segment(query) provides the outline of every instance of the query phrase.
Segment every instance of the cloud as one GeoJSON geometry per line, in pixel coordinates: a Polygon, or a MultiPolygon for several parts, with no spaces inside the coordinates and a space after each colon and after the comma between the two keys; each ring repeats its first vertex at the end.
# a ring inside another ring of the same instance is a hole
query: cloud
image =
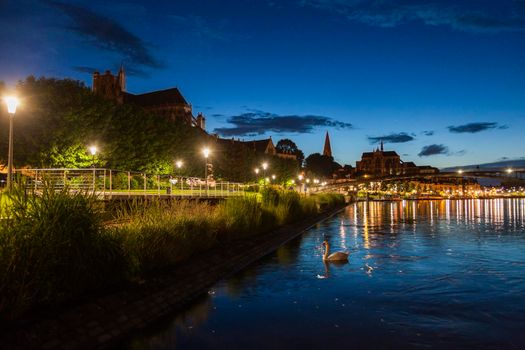
{"type": "Polygon", "coordinates": [[[436,155],[449,155],[450,153],[448,147],[442,144],[432,144],[430,145],[424,146],[418,154],[419,157],[429,156],[436,155]]]}
{"type": "Polygon", "coordinates": [[[112,19],[98,14],[88,9],[78,6],[70,4],[52,1],[46,2],[61,11],[71,18],[73,25],[66,28],[87,39],[90,44],[105,50],[121,54],[128,61],[135,64],[151,68],[160,68],[161,64],[150,52],[145,43],[138,37],[126,29],[116,21],[112,19]]]}
{"type": "Polygon", "coordinates": [[[392,133],[388,135],[373,137],[367,137],[369,141],[371,144],[375,144],[381,141],[382,141],[386,143],[403,143],[412,141],[416,138],[411,135],[405,132],[402,132],[398,133],[392,133]]]}
{"type": "Polygon", "coordinates": [[[281,115],[260,111],[250,111],[239,115],[228,117],[227,122],[234,125],[233,127],[216,128],[214,132],[224,136],[252,136],[264,134],[268,132],[281,133],[311,133],[317,127],[325,127],[344,128],[349,129],[353,127],[350,123],[341,122],[325,116],[307,115],[302,116],[298,115],[281,115]]]}
{"type": "Polygon", "coordinates": [[[492,129],[498,128],[503,129],[509,128],[505,125],[500,125],[496,122],[473,122],[475,123],[470,123],[462,125],[456,126],[449,126],[447,127],[451,133],[476,133],[487,130],[492,129]]]}
{"type": "Polygon", "coordinates": [[[421,134],[425,136],[433,136],[435,132],[432,130],[428,130],[430,131],[422,131],[421,134]]]}
{"type": "Polygon", "coordinates": [[[301,5],[327,10],[338,13],[351,21],[384,28],[395,27],[410,22],[420,22],[428,26],[448,26],[454,29],[463,31],[478,32],[520,31],[525,30],[525,19],[522,12],[515,3],[509,3],[504,6],[498,6],[498,12],[490,6],[472,5],[467,2],[444,2],[440,3],[427,1],[401,0],[300,0],[301,5]]]}
{"type": "MultiPolygon", "coordinates": [[[[146,78],[150,76],[147,72],[139,68],[134,67],[130,65],[125,65],[125,67],[124,68],[127,76],[133,76],[146,78]]],[[[73,70],[78,72],[91,74],[96,71],[101,71],[101,70],[95,67],[87,66],[75,66],[71,67],[73,70]]],[[[114,65],[114,70],[117,71],[121,67],[118,65],[114,65]]]]}

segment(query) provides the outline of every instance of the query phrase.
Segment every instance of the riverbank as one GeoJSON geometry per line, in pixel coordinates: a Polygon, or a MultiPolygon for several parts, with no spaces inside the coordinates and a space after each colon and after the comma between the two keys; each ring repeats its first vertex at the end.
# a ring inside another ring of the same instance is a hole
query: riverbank
{"type": "Polygon", "coordinates": [[[281,245],[299,235],[306,229],[342,210],[344,206],[339,207],[296,223],[286,225],[269,233],[255,236],[250,239],[240,239],[227,243],[221,243],[208,251],[197,254],[189,260],[174,268],[167,269],[155,275],[128,285],[125,290],[114,293],[56,312],[48,312],[32,318],[11,323],[8,328],[4,328],[1,343],[8,348],[19,349],[107,349],[115,346],[129,334],[177,311],[199,296],[207,292],[208,288],[218,280],[236,272],[274,251],[281,245]]]}

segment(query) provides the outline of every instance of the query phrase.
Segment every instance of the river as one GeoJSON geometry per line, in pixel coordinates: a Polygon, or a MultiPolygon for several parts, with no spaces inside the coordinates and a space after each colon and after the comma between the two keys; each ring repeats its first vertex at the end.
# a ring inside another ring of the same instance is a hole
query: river
{"type": "Polygon", "coordinates": [[[129,349],[324,349],[335,347],[354,349],[420,349],[525,349],[525,199],[474,200],[374,202],[352,204],[340,213],[310,229],[272,254],[231,277],[219,282],[187,309],[131,338],[122,347],[129,349]],[[347,264],[324,264],[322,243],[325,238],[335,250],[348,250],[351,254],[347,264]]]}

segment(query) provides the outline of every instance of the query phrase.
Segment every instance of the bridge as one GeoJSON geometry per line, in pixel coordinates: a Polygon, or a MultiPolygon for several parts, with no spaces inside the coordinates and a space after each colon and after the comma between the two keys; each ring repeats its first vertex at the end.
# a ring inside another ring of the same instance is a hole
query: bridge
{"type": "Polygon", "coordinates": [[[366,175],[352,179],[341,179],[329,181],[325,186],[313,187],[312,190],[318,192],[340,191],[349,188],[373,182],[404,182],[417,181],[429,183],[442,183],[455,178],[459,184],[464,179],[477,179],[484,178],[488,179],[523,181],[525,185],[525,168],[517,169],[486,169],[473,169],[451,172],[442,172],[431,174],[423,174],[376,176],[366,175]]]}

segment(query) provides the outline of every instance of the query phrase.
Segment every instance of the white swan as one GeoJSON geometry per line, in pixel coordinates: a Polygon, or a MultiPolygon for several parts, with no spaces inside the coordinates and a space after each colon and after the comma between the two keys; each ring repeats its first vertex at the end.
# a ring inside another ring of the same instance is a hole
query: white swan
{"type": "Polygon", "coordinates": [[[323,261],[347,261],[349,256],[349,253],[343,252],[336,252],[329,255],[330,244],[326,240],[322,242],[325,247],[325,251],[323,257],[323,261]]]}

